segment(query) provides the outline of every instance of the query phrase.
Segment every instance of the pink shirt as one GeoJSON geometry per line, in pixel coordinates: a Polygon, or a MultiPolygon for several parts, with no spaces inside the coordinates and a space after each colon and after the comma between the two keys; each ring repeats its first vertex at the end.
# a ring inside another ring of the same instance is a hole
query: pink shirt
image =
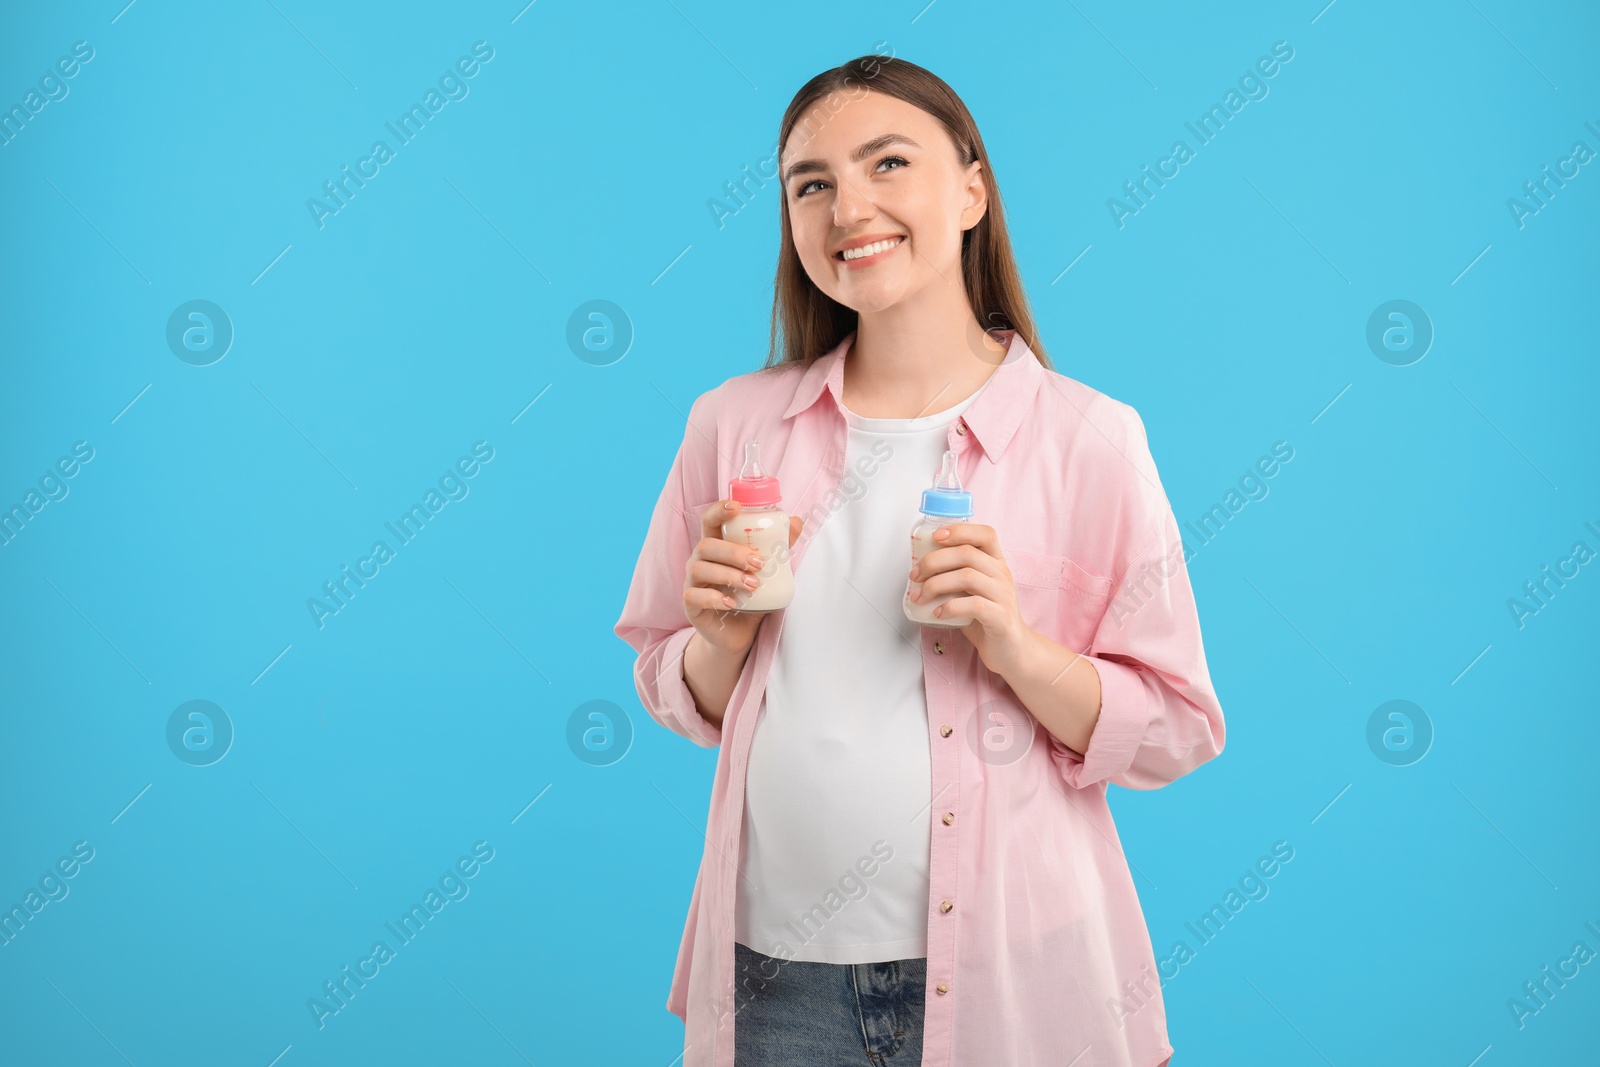
{"type": "MultiPolygon", "coordinates": [[[[1086,753],[1079,755],[1047,733],[959,630],[920,627],[932,763],[924,1066],[1073,1065],[1077,1067],[1160,1067],[1172,1054],[1152,945],[1106,798],[1107,782],[1133,789],[1156,789],[1221,753],[1224,719],[1208,673],[1180,537],[1135,409],[1044,367],[1014,332],[1006,356],[982,394],[947,430],[979,522],[995,527],[1027,625],[1077,652],[1101,675],[1102,707],[1086,753]]],[[[734,1056],[734,912],[748,754],[786,612],[766,615],[719,730],[703,720],[681,675],[684,650],[693,633],[682,604],[686,560],[700,536],[700,513],[725,495],[748,439],[756,438],[792,512],[808,519],[790,561],[799,584],[810,534],[840,505],[847,427],[841,399],[844,359],[854,335],[807,368],[791,364],[734,377],[699,397],[658,501],[615,633],[638,652],[634,680],[643,706],[657,722],[701,746],[719,746],[703,850],[666,1007],[686,1022],[684,1067],[732,1067],[734,1056]]],[[[906,529],[883,534],[903,539],[916,517],[910,501],[906,529]]]]}

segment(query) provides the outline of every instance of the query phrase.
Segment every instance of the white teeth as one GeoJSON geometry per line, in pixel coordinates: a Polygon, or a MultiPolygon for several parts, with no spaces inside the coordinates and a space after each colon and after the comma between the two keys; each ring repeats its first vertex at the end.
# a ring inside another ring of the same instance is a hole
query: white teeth
{"type": "Polygon", "coordinates": [[[876,254],[893,247],[904,238],[897,237],[892,239],[878,242],[865,246],[844,251],[841,256],[846,260],[853,260],[876,254]]]}

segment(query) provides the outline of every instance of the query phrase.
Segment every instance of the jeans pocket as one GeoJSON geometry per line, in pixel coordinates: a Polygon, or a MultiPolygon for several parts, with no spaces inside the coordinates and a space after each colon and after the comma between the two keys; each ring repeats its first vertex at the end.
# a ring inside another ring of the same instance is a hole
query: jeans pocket
{"type": "Polygon", "coordinates": [[[734,972],[736,1009],[770,989],[774,984],[782,961],[765,955],[738,942],[734,942],[735,955],[734,972]]]}
{"type": "Polygon", "coordinates": [[[897,1001],[897,1029],[903,1030],[909,1036],[921,1030],[925,1013],[926,985],[926,958],[901,960],[901,979],[897,1001]]]}

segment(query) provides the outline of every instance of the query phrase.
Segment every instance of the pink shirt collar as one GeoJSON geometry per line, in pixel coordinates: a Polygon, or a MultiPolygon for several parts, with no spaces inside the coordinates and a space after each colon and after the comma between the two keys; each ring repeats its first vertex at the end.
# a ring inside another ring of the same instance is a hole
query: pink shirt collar
{"type": "MultiPolygon", "coordinates": [[[[983,391],[961,416],[991,463],[998,462],[1014,436],[1044,380],[1044,367],[1017,331],[1010,330],[1006,355],[983,391]]],[[[811,407],[827,388],[842,414],[842,380],[846,354],[856,335],[853,330],[832,350],[814,360],[804,372],[793,399],[781,416],[786,420],[811,407]]]]}

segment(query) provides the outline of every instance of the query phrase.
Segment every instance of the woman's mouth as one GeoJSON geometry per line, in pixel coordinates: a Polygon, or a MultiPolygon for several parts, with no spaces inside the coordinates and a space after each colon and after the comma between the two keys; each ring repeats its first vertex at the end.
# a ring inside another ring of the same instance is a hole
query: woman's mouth
{"type": "Polygon", "coordinates": [[[905,239],[904,234],[857,248],[846,250],[835,255],[836,259],[840,260],[847,269],[859,269],[876,264],[902,244],[905,239]]]}

